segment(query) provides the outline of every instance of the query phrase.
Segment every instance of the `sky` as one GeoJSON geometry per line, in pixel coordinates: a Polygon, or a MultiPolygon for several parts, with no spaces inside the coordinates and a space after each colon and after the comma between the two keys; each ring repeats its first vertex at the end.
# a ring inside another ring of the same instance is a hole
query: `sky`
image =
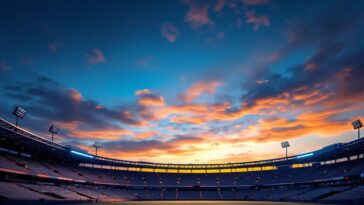
{"type": "Polygon", "coordinates": [[[344,1],[324,0],[311,1],[247,0],[152,0],[88,0],[48,0],[40,1],[0,0],[0,117],[12,122],[15,120],[11,113],[15,106],[22,106],[28,112],[19,125],[49,139],[49,125],[60,127],[60,133],[54,137],[57,143],[76,145],[94,154],[92,144],[97,141],[101,146],[98,153],[103,156],[127,160],[173,163],[223,163],[267,159],[285,156],[285,151],[280,148],[280,141],[289,141],[291,145],[288,151],[290,155],[308,152],[334,143],[351,141],[358,137],[350,122],[364,117],[364,14],[364,2],[359,0],[344,1]]]}

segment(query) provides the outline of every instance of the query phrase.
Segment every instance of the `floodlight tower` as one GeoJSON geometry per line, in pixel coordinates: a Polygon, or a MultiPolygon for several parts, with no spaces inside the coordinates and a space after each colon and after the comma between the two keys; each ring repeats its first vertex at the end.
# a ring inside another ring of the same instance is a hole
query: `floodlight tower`
{"type": "Polygon", "coordinates": [[[12,113],[12,114],[16,116],[16,126],[18,126],[19,118],[22,119],[25,117],[26,112],[27,111],[22,108],[18,106],[17,106],[12,113]]]}
{"type": "Polygon", "coordinates": [[[99,147],[100,149],[101,145],[99,142],[94,142],[93,147],[95,147],[96,155],[97,157],[98,149],[99,147]]]}
{"type": "Polygon", "coordinates": [[[360,139],[360,128],[364,127],[363,126],[363,124],[359,118],[358,120],[356,120],[352,122],[353,128],[358,130],[358,139],[360,139]]]}
{"type": "Polygon", "coordinates": [[[52,138],[52,142],[54,142],[54,136],[56,133],[57,135],[60,129],[57,127],[53,125],[51,125],[49,129],[49,131],[51,134],[52,138]]]}
{"type": "Polygon", "coordinates": [[[286,149],[286,160],[288,157],[288,147],[290,147],[290,145],[288,141],[283,141],[285,142],[281,142],[281,147],[286,149]]]}

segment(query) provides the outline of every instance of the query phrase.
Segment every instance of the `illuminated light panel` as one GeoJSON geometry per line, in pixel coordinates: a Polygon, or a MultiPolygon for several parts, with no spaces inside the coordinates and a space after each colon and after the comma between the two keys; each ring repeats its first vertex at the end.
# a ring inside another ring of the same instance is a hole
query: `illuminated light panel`
{"type": "Polygon", "coordinates": [[[13,112],[13,114],[22,119],[23,119],[26,113],[26,112],[27,111],[22,108],[17,106],[17,108],[16,106],[13,112]]]}
{"type": "Polygon", "coordinates": [[[354,129],[358,129],[363,127],[363,124],[360,119],[353,121],[352,124],[354,129]]]}
{"type": "Polygon", "coordinates": [[[91,158],[93,158],[93,156],[83,153],[72,150],[71,149],[71,153],[86,157],[91,158]]]}
{"type": "Polygon", "coordinates": [[[299,158],[297,159],[302,158],[313,156],[313,153],[310,153],[306,154],[300,155],[295,158],[299,158]]]}

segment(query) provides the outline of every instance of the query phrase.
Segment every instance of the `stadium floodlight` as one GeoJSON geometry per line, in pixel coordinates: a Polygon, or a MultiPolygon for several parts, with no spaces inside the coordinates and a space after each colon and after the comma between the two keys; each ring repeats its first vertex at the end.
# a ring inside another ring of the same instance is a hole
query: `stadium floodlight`
{"type": "Polygon", "coordinates": [[[11,113],[16,116],[16,126],[18,126],[19,117],[21,119],[23,119],[25,117],[26,111],[26,110],[18,106],[17,106],[13,109],[15,110],[11,113]]]}
{"type": "Polygon", "coordinates": [[[58,134],[58,133],[60,129],[60,128],[57,127],[53,125],[51,125],[49,129],[50,134],[51,132],[52,138],[52,143],[54,140],[54,134],[58,134]]]}
{"type": "Polygon", "coordinates": [[[360,139],[360,128],[364,127],[363,126],[363,124],[359,118],[358,120],[356,120],[352,122],[353,128],[358,130],[358,139],[360,139]]]}
{"type": "Polygon", "coordinates": [[[94,142],[93,147],[95,147],[96,152],[96,156],[97,156],[98,148],[102,147],[100,146],[102,145],[98,142],[94,142]]]}
{"type": "Polygon", "coordinates": [[[288,141],[283,141],[285,142],[281,142],[281,147],[286,149],[286,158],[288,158],[288,147],[290,147],[290,145],[288,141]]]}

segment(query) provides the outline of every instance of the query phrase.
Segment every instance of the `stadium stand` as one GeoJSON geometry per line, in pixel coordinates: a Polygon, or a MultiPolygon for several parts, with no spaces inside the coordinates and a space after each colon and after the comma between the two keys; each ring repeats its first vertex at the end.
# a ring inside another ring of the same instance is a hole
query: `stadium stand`
{"type": "Polygon", "coordinates": [[[289,157],[250,162],[219,164],[162,164],[143,162],[136,162],[106,158],[90,154],[77,148],[52,142],[12,124],[0,119],[0,200],[38,200],[105,201],[144,200],[253,200],[276,201],[301,201],[333,203],[361,203],[364,199],[364,138],[345,143],[336,144],[308,153],[289,157]]]}
{"type": "Polygon", "coordinates": [[[24,187],[19,184],[7,182],[0,182],[0,195],[4,198],[10,199],[25,200],[31,200],[48,199],[52,199],[52,197],[47,196],[31,190],[24,187]]]}
{"type": "Polygon", "coordinates": [[[347,199],[351,199],[359,201],[359,200],[364,198],[363,194],[364,192],[364,186],[362,185],[363,186],[352,187],[348,187],[346,191],[342,192],[338,192],[338,193],[325,198],[321,201],[328,202],[344,201],[347,199]]]}

